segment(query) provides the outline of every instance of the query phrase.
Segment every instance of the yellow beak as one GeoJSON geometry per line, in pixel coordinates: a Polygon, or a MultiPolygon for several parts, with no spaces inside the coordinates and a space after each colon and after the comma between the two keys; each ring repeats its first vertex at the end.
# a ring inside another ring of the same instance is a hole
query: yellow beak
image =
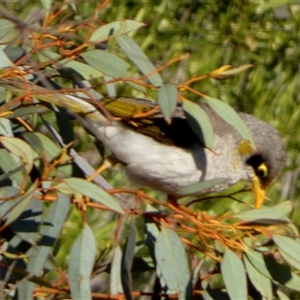
{"type": "Polygon", "coordinates": [[[252,180],[252,189],[255,195],[255,208],[259,208],[263,205],[265,197],[265,191],[263,187],[262,187],[258,177],[256,175],[252,180]]]}

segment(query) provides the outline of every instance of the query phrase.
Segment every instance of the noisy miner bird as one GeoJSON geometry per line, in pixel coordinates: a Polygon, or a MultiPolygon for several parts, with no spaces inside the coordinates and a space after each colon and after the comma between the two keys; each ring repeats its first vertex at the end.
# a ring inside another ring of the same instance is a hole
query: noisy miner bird
{"type": "MultiPolygon", "coordinates": [[[[117,160],[123,164],[130,179],[139,184],[173,195],[181,189],[192,184],[217,178],[224,178],[222,182],[202,192],[215,192],[222,191],[240,181],[248,183],[256,194],[255,207],[259,208],[263,202],[266,188],[278,174],[283,167],[285,159],[285,150],[281,139],[276,130],[264,122],[251,115],[239,113],[240,117],[249,129],[255,144],[255,149],[240,136],[236,129],[219,116],[212,108],[205,104],[200,104],[207,114],[214,129],[214,144],[213,151],[204,147],[200,140],[189,125],[181,107],[177,106],[170,124],[166,122],[157,104],[151,100],[120,97],[103,99],[99,103],[101,109],[94,104],[78,97],[51,91],[33,84],[29,83],[26,88],[31,90],[31,94],[40,100],[53,103],[66,108],[70,111],[80,116],[84,124],[111,152],[117,160]],[[140,113],[145,117],[132,118],[140,113]],[[147,115],[148,111],[154,112],[147,115]]],[[[24,83],[20,80],[16,80],[1,78],[0,85],[16,92],[24,92],[24,83]]]]}
{"type": "Polygon", "coordinates": [[[239,115],[249,129],[257,149],[252,148],[249,141],[245,141],[236,130],[215,112],[212,108],[205,104],[199,104],[208,115],[214,130],[214,146],[213,151],[205,148],[189,125],[181,107],[178,105],[170,125],[166,122],[160,110],[149,117],[137,118],[133,121],[130,117],[134,114],[146,113],[154,107],[155,103],[149,100],[119,97],[115,99],[102,99],[101,103],[114,117],[121,117],[122,121],[87,122],[94,128],[93,133],[113,154],[125,167],[128,175],[134,182],[172,195],[181,189],[194,183],[222,177],[225,181],[201,192],[219,192],[240,181],[250,183],[255,194],[255,207],[259,208],[263,202],[266,188],[278,174],[283,167],[285,159],[285,150],[281,139],[276,130],[264,122],[251,115],[239,113],[239,115]]]}

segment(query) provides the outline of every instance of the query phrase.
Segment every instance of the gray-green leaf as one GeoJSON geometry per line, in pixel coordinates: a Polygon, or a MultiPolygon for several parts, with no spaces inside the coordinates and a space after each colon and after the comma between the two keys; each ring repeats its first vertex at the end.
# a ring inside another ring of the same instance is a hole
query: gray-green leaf
{"type": "Polygon", "coordinates": [[[181,240],[177,234],[173,230],[165,228],[162,228],[161,232],[157,237],[155,248],[155,254],[158,266],[161,271],[165,281],[169,289],[179,292],[180,299],[185,299],[181,297],[189,298],[191,295],[191,275],[189,270],[185,251],[181,240]]]}
{"type": "Polygon", "coordinates": [[[247,299],[247,291],[246,274],[244,266],[241,260],[234,252],[227,248],[226,248],[221,265],[221,271],[226,288],[229,295],[231,299],[247,299]]]}
{"type": "Polygon", "coordinates": [[[185,113],[185,115],[190,126],[201,142],[206,147],[210,149],[213,149],[214,143],[214,131],[212,125],[208,116],[204,110],[198,105],[188,100],[184,100],[183,103],[183,109],[185,113]]]}

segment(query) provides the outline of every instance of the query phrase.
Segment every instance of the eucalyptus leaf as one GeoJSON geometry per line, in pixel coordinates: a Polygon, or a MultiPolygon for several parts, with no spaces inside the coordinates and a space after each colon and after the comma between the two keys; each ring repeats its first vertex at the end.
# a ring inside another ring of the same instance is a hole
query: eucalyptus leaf
{"type": "Polygon", "coordinates": [[[18,117],[27,116],[31,114],[38,113],[40,112],[40,108],[36,106],[29,106],[27,107],[23,107],[16,109],[12,112],[12,114],[6,116],[7,119],[17,118],[18,117]]]}
{"type": "Polygon", "coordinates": [[[278,299],[281,300],[290,300],[290,297],[288,296],[280,290],[277,290],[276,293],[278,295],[278,299]]]}
{"type": "Polygon", "coordinates": [[[273,240],[276,244],[283,255],[284,258],[293,266],[299,270],[300,270],[300,243],[293,239],[289,237],[276,234],[273,235],[273,240]]]}
{"type": "Polygon", "coordinates": [[[253,148],[255,149],[255,145],[251,134],[250,131],[246,125],[236,111],[230,106],[224,102],[214,98],[209,97],[205,97],[205,100],[210,107],[223,119],[229,124],[233,126],[243,138],[250,141],[253,148]]]}
{"type": "Polygon", "coordinates": [[[289,220],[279,219],[265,218],[263,219],[258,219],[251,221],[247,221],[241,222],[238,224],[250,226],[264,225],[268,226],[273,225],[287,225],[291,222],[289,220]]]}
{"type": "MultiPolygon", "coordinates": [[[[117,96],[116,86],[115,83],[111,82],[113,83],[107,83],[106,86],[107,91],[108,95],[108,96],[113,98],[117,96]]],[[[112,80],[113,78],[109,76],[105,75],[104,78],[105,82],[108,82],[112,80]]]]}
{"type": "Polygon", "coordinates": [[[226,288],[229,295],[231,299],[247,299],[247,291],[246,272],[243,264],[240,258],[232,251],[228,248],[226,248],[221,264],[221,271],[226,288]]]}
{"type": "Polygon", "coordinates": [[[121,269],[122,253],[121,249],[119,246],[115,246],[113,252],[113,256],[111,264],[110,279],[110,290],[111,294],[115,295],[119,293],[123,293],[122,283],[121,280],[121,269]]]}
{"type": "Polygon", "coordinates": [[[86,223],[83,229],[73,245],[70,253],[70,257],[68,271],[68,278],[69,280],[72,299],[92,299],[91,294],[91,289],[90,278],[93,268],[95,259],[96,251],[96,245],[94,235],[90,227],[86,223]]]}
{"type": "Polygon", "coordinates": [[[0,134],[4,136],[12,137],[14,136],[12,128],[12,124],[8,117],[8,116],[12,116],[10,115],[8,115],[7,118],[0,118],[0,134]]]}
{"type": "Polygon", "coordinates": [[[16,24],[12,22],[7,19],[0,19],[0,39],[4,39],[4,38],[12,29],[16,27],[16,24]]]}
{"type": "Polygon", "coordinates": [[[155,245],[155,255],[158,266],[161,271],[165,281],[169,289],[173,290],[178,292],[180,299],[186,298],[184,299],[191,299],[191,275],[188,267],[186,255],[182,242],[176,232],[170,229],[162,228],[160,233],[157,237],[155,245]]]}
{"type": "Polygon", "coordinates": [[[184,100],[183,103],[183,109],[188,122],[191,128],[198,137],[201,143],[206,147],[210,149],[213,149],[214,145],[214,131],[212,125],[208,116],[204,110],[198,105],[188,100],[184,100]]]}
{"type": "Polygon", "coordinates": [[[208,180],[202,182],[198,182],[185,187],[176,192],[176,196],[180,196],[195,195],[202,193],[208,189],[212,188],[212,187],[225,181],[225,179],[223,178],[218,178],[214,179],[208,180]]]}
{"type": "Polygon", "coordinates": [[[9,225],[10,224],[18,218],[26,208],[27,207],[28,207],[33,198],[33,194],[34,194],[36,188],[35,184],[33,184],[24,195],[21,196],[16,199],[17,203],[12,207],[7,215],[7,217],[5,221],[5,225],[9,225]]]}
{"type": "Polygon", "coordinates": [[[46,62],[50,60],[56,60],[59,67],[62,68],[69,68],[74,70],[81,75],[84,79],[89,80],[93,78],[98,78],[103,76],[103,73],[98,70],[92,66],[89,65],[83,62],[80,62],[75,60],[65,59],[61,59],[62,57],[58,53],[48,50],[44,49],[46,50],[39,51],[37,54],[41,62],[46,62]]]}
{"type": "Polygon", "coordinates": [[[1,175],[1,181],[9,178],[10,180],[14,181],[13,185],[21,186],[22,183],[24,178],[23,174],[25,167],[25,165],[21,162],[19,158],[15,157],[9,153],[6,149],[0,149],[0,155],[1,159],[0,162],[0,166],[4,173],[4,174],[1,175]]]}
{"type": "Polygon", "coordinates": [[[11,153],[16,156],[20,158],[24,164],[27,171],[28,172],[32,169],[33,163],[33,161],[36,156],[36,155],[31,147],[24,141],[18,138],[1,136],[3,137],[0,137],[0,141],[5,148],[11,153]]]}
{"type": "Polygon", "coordinates": [[[265,264],[273,279],[274,280],[279,283],[286,286],[287,287],[296,291],[300,292],[300,277],[292,272],[289,268],[282,264],[276,261],[274,257],[271,255],[267,255],[263,258],[265,259],[265,264]]]}
{"type": "Polygon", "coordinates": [[[131,223],[129,234],[123,251],[123,253],[121,265],[121,277],[122,285],[126,299],[131,300],[135,299],[134,298],[132,292],[132,281],[131,270],[133,262],[134,256],[134,252],[136,244],[136,234],[137,236],[136,229],[133,221],[131,223]]]}
{"type": "Polygon", "coordinates": [[[27,54],[26,50],[24,48],[18,47],[11,47],[9,46],[4,49],[6,50],[4,50],[10,60],[14,63],[18,61],[20,59],[27,54]]]}
{"type": "Polygon", "coordinates": [[[160,106],[163,115],[165,119],[168,123],[171,123],[171,117],[175,110],[177,105],[177,101],[178,93],[176,85],[170,83],[166,83],[161,86],[158,90],[158,102],[160,106]]]}
{"type": "Polygon", "coordinates": [[[63,59],[65,60],[61,60],[60,63],[62,66],[76,70],[84,79],[89,80],[96,78],[99,78],[103,76],[103,73],[98,70],[92,66],[89,65],[85,63],[76,61],[74,60],[69,60],[63,59]]]}
{"type": "Polygon", "coordinates": [[[134,20],[120,20],[122,21],[117,21],[106,24],[98,28],[94,31],[90,37],[89,41],[91,42],[98,43],[103,41],[113,36],[119,36],[123,34],[125,34],[133,30],[136,30],[144,26],[145,26],[145,24],[134,20]]]}
{"type": "Polygon", "coordinates": [[[104,73],[105,74],[114,78],[119,78],[124,77],[128,78],[131,77],[130,73],[128,72],[129,64],[124,60],[115,54],[102,50],[95,49],[85,52],[81,54],[82,58],[91,66],[104,73]]]}
{"type": "Polygon", "coordinates": [[[0,69],[3,69],[8,67],[12,67],[13,65],[12,61],[10,60],[2,48],[0,48],[0,69]]]}
{"type": "MultiPolygon", "coordinates": [[[[65,220],[69,212],[70,204],[70,199],[66,195],[60,194],[57,200],[53,203],[48,211],[43,223],[41,226],[39,233],[41,235],[41,239],[38,244],[31,248],[27,254],[29,258],[28,261],[26,270],[30,273],[38,276],[43,268],[45,268],[46,261],[52,249],[52,247],[57,238],[59,233],[63,226],[65,220]]],[[[21,284],[19,287],[18,292],[22,295],[23,299],[31,299],[34,287],[34,282],[29,282],[31,283],[21,284]]]]}
{"type": "Polygon", "coordinates": [[[47,12],[49,12],[52,6],[52,0],[40,0],[41,3],[47,12]]]}
{"type": "Polygon", "coordinates": [[[295,258],[289,255],[281,249],[279,249],[279,252],[282,257],[289,265],[298,270],[300,270],[299,258],[295,259],[295,258]]]}
{"type": "Polygon", "coordinates": [[[291,213],[292,209],[293,209],[293,205],[291,201],[285,201],[273,207],[262,207],[259,209],[253,209],[238,213],[234,215],[234,217],[245,221],[253,221],[261,219],[273,219],[277,220],[291,213]]]}
{"type": "Polygon", "coordinates": [[[87,181],[83,179],[72,177],[74,178],[66,178],[60,183],[55,186],[55,188],[63,193],[69,194],[78,193],[87,196],[117,212],[124,213],[121,207],[115,199],[98,186],[93,183],[87,181]]]}
{"type": "MultiPolygon", "coordinates": [[[[139,45],[132,39],[128,36],[127,35],[123,35],[116,38],[116,41],[127,56],[148,79],[152,85],[156,86],[158,87],[163,85],[163,81],[153,64],[150,60],[145,54],[139,45]]],[[[177,101],[177,96],[176,99],[177,101]]]]}
{"type": "Polygon", "coordinates": [[[289,288],[294,290],[295,291],[300,292],[300,277],[296,274],[292,272],[290,273],[291,277],[288,281],[284,283],[285,286],[289,288]]]}
{"type": "Polygon", "coordinates": [[[49,161],[50,162],[55,158],[61,153],[61,150],[53,141],[43,134],[38,132],[33,132],[35,133],[28,133],[25,135],[28,140],[29,143],[36,139],[32,138],[31,140],[28,136],[31,134],[38,138],[40,142],[37,142],[37,144],[31,144],[32,148],[36,150],[39,154],[42,154],[46,156],[48,162],[49,161]],[[38,146],[42,145],[43,147],[43,149],[42,149],[38,146]]]}
{"type": "Polygon", "coordinates": [[[254,267],[247,257],[248,256],[244,256],[244,261],[248,276],[251,281],[253,285],[261,295],[267,299],[272,299],[273,297],[272,284],[270,278],[265,276],[254,267]]]}
{"type": "Polygon", "coordinates": [[[272,277],[267,267],[265,262],[263,253],[259,252],[249,248],[247,248],[245,253],[250,263],[262,274],[266,277],[271,278],[273,278],[272,277]]]}

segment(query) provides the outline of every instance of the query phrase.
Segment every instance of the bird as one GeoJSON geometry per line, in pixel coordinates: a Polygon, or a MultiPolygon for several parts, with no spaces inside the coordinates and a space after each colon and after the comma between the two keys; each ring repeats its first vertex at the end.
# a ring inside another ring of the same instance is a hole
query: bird
{"type": "MultiPolygon", "coordinates": [[[[111,153],[118,162],[122,163],[128,176],[134,183],[160,191],[170,195],[176,195],[182,188],[201,182],[221,178],[221,182],[200,192],[204,193],[224,191],[241,180],[255,192],[255,207],[258,208],[262,206],[265,196],[265,190],[277,176],[283,168],[285,160],[285,148],[279,133],[272,127],[265,122],[252,115],[240,112],[238,114],[248,128],[254,141],[255,147],[251,146],[249,141],[245,140],[232,125],[228,123],[215,111],[208,105],[204,103],[198,103],[208,116],[214,131],[214,145],[212,150],[206,147],[191,127],[180,103],[174,111],[171,122],[166,121],[160,108],[157,103],[151,100],[128,97],[103,98],[98,102],[73,96],[51,91],[46,92],[45,88],[29,83],[31,91],[39,100],[65,107],[69,111],[78,115],[83,124],[111,153]]],[[[24,85],[21,81],[1,78],[0,85],[9,89],[20,92],[24,90],[24,85]]]]}
{"type": "Polygon", "coordinates": [[[94,128],[93,133],[112,153],[125,167],[127,174],[132,181],[143,186],[147,186],[170,195],[174,195],[184,187],[203,181],[211,180],[217,178],[224,178],[222,182],[202,191],[202,193],[219,192],[224,190],[240,181],[250,184],[256,196],[255,201],[255,207],[259,208],[263,203],[266,189],[276,177],[282,169],[285,161],[285,149],[280,136],[274,128],[261,120],[249,114],[239,113],[240,117],[249,129],[255,144],[255,149],[251,146],[250,142],[241,137],[235,128],[218,115],[211,107],[205,104],[199,104],[209,117],[213,127],[215,139],[213,151],[204,146],[190,126],[181,106],[177,106],[170,124],[164,119],[163,113],[159,110],[149,117],[133,119],[131,116],[146,113],[156,107],[155,102],[145,99],[138,99],[122,97],[101,99],[101,102],[107,111],[115,117],[121,117],[121,121],[110,122],[105,127],[105,123],[97,121],[89,124],[94,128]]]}

